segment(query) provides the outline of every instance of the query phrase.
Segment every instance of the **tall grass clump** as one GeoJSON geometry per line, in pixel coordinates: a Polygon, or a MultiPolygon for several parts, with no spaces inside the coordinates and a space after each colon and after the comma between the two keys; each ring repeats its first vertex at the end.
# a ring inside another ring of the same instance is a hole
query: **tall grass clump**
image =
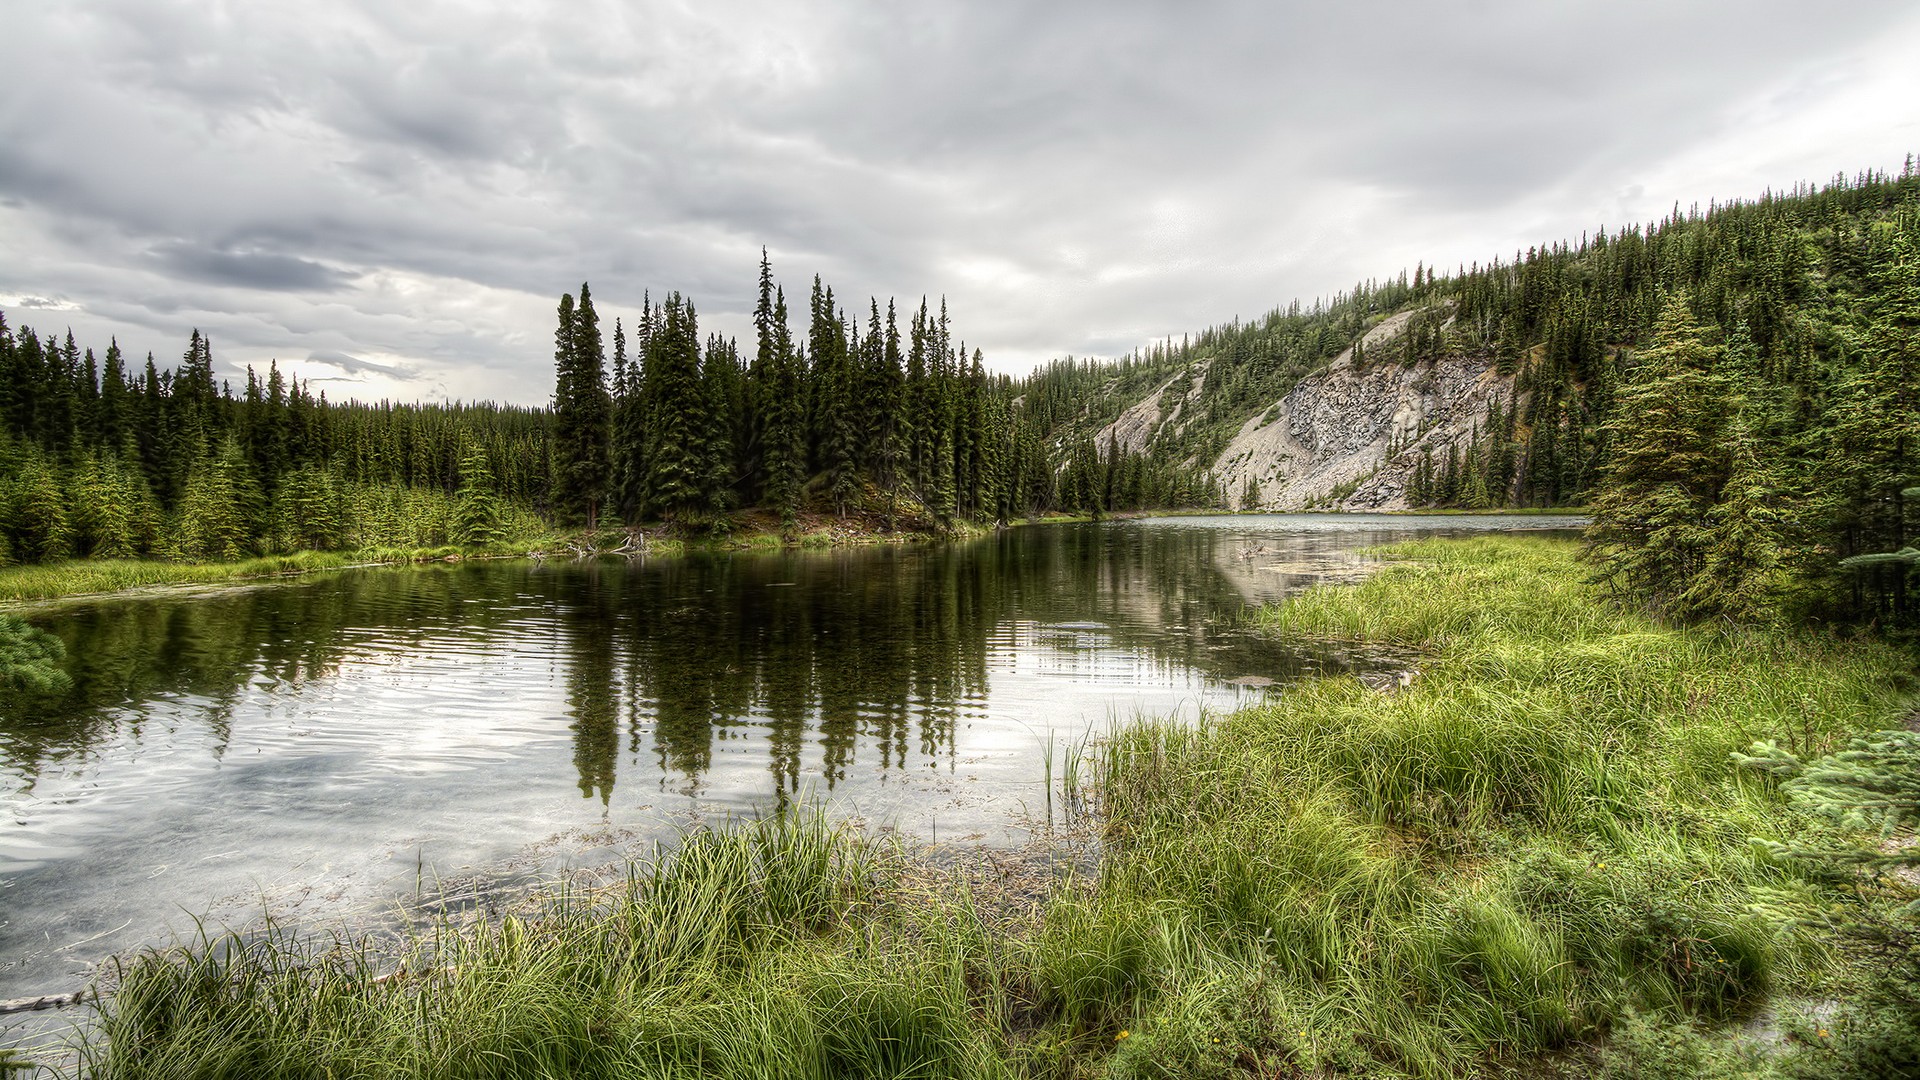
{"type": "Polygon", "coordinates": [[[401,956],[378,959],[354,944],[302,941],[283,935],[225,936],[139,957],[125,967],[99,1021],[103,1038],[85,1048],[87,1075],[120,1078],[372,1076],[376,1077],[968,1077],[994,1074],[951,950],[934,931],[876,917],[883,854],[836,831],[817,815],[791,815],[691,836],[608,891],[553,893],[535,907],[458,933],[445,929],[421,937],[401,956]]]}
{"type": "MultiPolygon", "coordinates": [[[[1601,1036],[1628,1012],[1689,1022],[1722,1020],[1753,1008],[1771,988],[1800,985],[1821,970],[1824,943],[1796,918],[1832,900],[1805,869],[1772,859],[1749,839],[1803,829],[1771,782],[1735,767],[1730,755],[1768,737],[1818,754],[1897,717],[1912,662],[1880,645],[1724,629],[1675,629],[1598,601],[1570,544],[1528,537],[1401,544],[1385,569],[1357,586],[1318,588],[1256,617],[1276,637],[1396,645],[1420,657],[1421,675],[1409,690],[1382,694],[1346,676],[1293,685],[1267,703],[1201,726],[1141,723],[1110,739],[1098,772],[1108,851],[1099,895],[1161,913],[1204,969],[1237,965],[1272,1015],[1295,1018],[1291,1041],[1243,1058],[1262,1067],[1344,1068],[1423,1076],[1453,1075],[1601,1036]]],[[[1191,1010],[1177,996],[1141,1002],[1141,1025],[1191,1010]]],[[[1183,986],[1184,974],[1152,972],[1146,981],[1183,986]]]]}

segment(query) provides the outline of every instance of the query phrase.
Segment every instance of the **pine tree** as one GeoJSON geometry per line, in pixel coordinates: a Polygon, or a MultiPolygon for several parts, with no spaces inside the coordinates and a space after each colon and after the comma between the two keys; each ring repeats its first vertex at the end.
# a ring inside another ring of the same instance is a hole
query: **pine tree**
{"type": "Polygon", "coordinates": [[[700,353],[696,315],[678,292],[668,295],[661,322],[649,335],[645,361],[649,379],[648,396],[652,409],[647,422],[648,493],[651,510],[670,520],[684,519],[705,511],[708,462],[705,440],[710,429],[700,384],[700,353]]]}
{"type": "Polygon", "coordinates": [[[765,452],[768,507],[778,512],[783,522],[791,526],[798,509],[805,477],[805,423],[802,382],[798,359],[794,354],[783,290],[776,289],[774,305],[765,329],[761,331],[763,353],[769,356],[771,392],[766,403],[765,452]]]}
{"type": "Polygon", "coordinates": [[[450,542],[470,546],[484,546],[500,542],[505,537],[496,491],[496,479],[488,463],[486,452],[477,445],[469,445],[460,462],[460,487],[456,495],[449,533],[450,542]]]}
{"type": "Polygon", "coordinates": [[[556,385],[553,410],[555,456],[554,507],[561,519],[595,527],[606,490],[610,462],[609,441],[610,400],[605,381],[605,359],[597,315],[593,308],[588,285],[583,283],[577,308],[570,295],[562,295],[555,341],[556,385]]]}
{"type": "Polygon", "coordinates": [[[1703,572],[1713,537],[1712,513],[1731,470],[1724,438],[1730,410],[1728,380],[1713,369],[1718,353],[1680,295],[1669,299],[1656,326],[1653,345],[1642,354],[1632,381],[1621,390],[1617,421],[1610,427],[1615,448],[1588,532],[1589,553],[1597,564],[1595,577],[1620,595],[1687,618],[1703,614],[1695,577],[1703,572]]]}

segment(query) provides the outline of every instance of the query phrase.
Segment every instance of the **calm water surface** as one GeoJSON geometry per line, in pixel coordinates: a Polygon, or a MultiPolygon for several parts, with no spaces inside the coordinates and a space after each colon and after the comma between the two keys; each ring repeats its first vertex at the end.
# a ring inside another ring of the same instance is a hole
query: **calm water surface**
{"type": "Polygon", "coordinates": [[[1048,809],[1044,747],[1069,745],[1121,718],[1231,707],[1283,689],[1287,678],[1348,665],[1343,656],[1258,638],[1236,629],[1243,609],[1362,571],[1356,549],[1417,534],[1577,526],[1568,518],[1400,518],[1318,515],[1197,518],[1025,528],[962,544],[584,563],[484,563],[348,572],[272,586],[94,601],[29,615],[66,642],[74,688],[64,699],[0,716],[0,999],[78,988],[101,957],[192,929],[194,915],[240,926],[266,912],[317,920],[376,907],[464,876],[529,876],[618,857],[685,825],[813,797],[875,829],[895,828],[944,843],[1015,844],[1048,809]]]}

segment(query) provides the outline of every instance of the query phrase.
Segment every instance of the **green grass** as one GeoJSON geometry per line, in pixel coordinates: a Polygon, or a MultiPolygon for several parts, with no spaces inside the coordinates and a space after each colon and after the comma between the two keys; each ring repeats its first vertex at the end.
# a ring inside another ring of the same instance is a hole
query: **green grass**
{"type": "Polygon", "coordinates": [[[1771,987],[1802,985],[1821,971],[1825,943],[1793,920],[1818,915],[1827,899],[1802,869],[1768,860],[1748,840],[1805,829],[1766,780],[1735,770],[1728,756],[1765,736],[1817,755],[1854,733],[1895,723],[1912,661],[1885,647],[1712,630],[1673,630],[1595,602],[1568,543],[1515,538],[1405,544],[1394,552],[1410,560],[1351,588],[1315,590],[1259,618],[1275,635],[1395,644],[1427,656],[1413,691],[1380,695],[1349,679],[1320,679],[1202,729],[1150,724],[1126,731],[1108,747],[1104,795],[1111,848],[1104,886],[1168,910],[1220,956],[1256,966],[1274,1003],[1307,1009],[1316,1062],[1366,1060],[1418,1075],[1444,1075],[1598,1036],[1629,1009],[1721,1020],[1754,1006],[1771,987]]]}
{"type": "Polygon", "coordinates": [[[187,563],[153,560],[74,560],[58,563],[0,568],[0,602],[41,600],[153,586],[198,583],[215,583],[300,574],[360,565],[433,561],[457,557],[525,554],[534,544],[516,544],[477,549],[454,546],[426,548],[375,548],[342,552],[309,551],[229,562],[187,563]]]}
{"type": "Polygon", "coordinates": [[[1829,966],[1829,941],[1812,928],[1845,894],[1800,864],[1777,862],[1749,840],[1809,830],[1765,777],[1736,770],[1727,755],[1767,736],[1814,755],[1898,716],[1912,661],[1878,644],[1663,627],[1597,603],[1569,545],[1530,537],[1405,544],[1398,562],[1358,586],[1317,589],[1259,617],[1273,635],[1394,644],[1421,654],[1422,675],[1408,691],[1385,695],[1338,676],[1286,688],[1267,704],[1195,726],[1147,722],[1121,727],[1071,779],[1099,805],[1104,857],[1097,881],[1057,880],[1037,915],[1023,916],[806,813],[692,835],[608,894],[553,893],[535,910],[469,932],[428,934],[397,962],[410,976],[374,983],[376,960],[355,944],[209,942],[133,961],[106,1010],[86,1064],[99,1077],[1012,1077],[1453,1076],[1497,1071],[1598,1042],[1620,1025],[1632,1047],[1741,1016],[1774,992],[1806,986],[1829,966]]]}

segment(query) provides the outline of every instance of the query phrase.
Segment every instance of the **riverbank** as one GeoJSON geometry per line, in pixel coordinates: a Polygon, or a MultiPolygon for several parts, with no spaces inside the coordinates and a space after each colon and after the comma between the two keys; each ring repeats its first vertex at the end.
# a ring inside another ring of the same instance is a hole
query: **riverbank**
{"type": "Polygon", "coordinates": [[[1274,635],[1387,644],[1421,654],[1421,675],[1407,689],[1382,694],[1345,675],[1290,686],[1263,705],[1195,727],[1154,723],[1124,726],[1087,763],[1063,763],[1065,801],[1091,800],[1103,857],[1097,877],[1065,869],[1027,890],[952,874],[804,815],[702,834],[609,891],[561,893],[474,932],[427,935],[384,981],[397,962],[354,942],[195,949],[129,967],[87,1053],[100,1076],[448,1075],[1143,1076],[1309,1075],[1320,1069],[1445,1076],[1580,1053],[1631,1011],[1719,1024],[1827,976],[1832,943],[1799,920],[1850,901],[1842,883],[1769,856],[1748,838],[1804,836],[1811,827],[1762,775],[1737,770],[1727,755],[1769,737],[1813,757],[1898,717],[1912,661],[1880,645],[1663,628],[1597,604],[1567,542],[1501,538],[1403,545],[1400,562],[1356,586],[1316,589],[1262,616],[1274,635]]]}
{"type": "Polygon", "coordinates": [[[0,567],[0,604],[84,598],[134,589],[260,581],[344,569],[490,558],[583,558],[681,554],[691,550],[718,551],[771,550],[785,547],[814,549],[881,543],[920,542],[981,534],[988,530],[965,522],[946,527],[890,526],[861,514],[847,517],[808,513],[784,525],[776,515],[748,510],[708,522],[551,533],[477,547],[453,545],[409,549],[385,548],[344,551],[304,551],[229,562],[175,562],[160,560],[71,560],[52,564],[0,567]]]}
{"type": "Polygon", "coordinates": [[[306,551],[229,562],[199,563],[152,560],[72,560],[58,563],[0,568],[0,603],[91,597],[139,588],[254,581],[359,567],[462,560],[469,558],[510,558],[530,555],[548,543],[544,540],[476,547],[445,546],[413,549],[369,549],[330,552],[306,551]]]}

